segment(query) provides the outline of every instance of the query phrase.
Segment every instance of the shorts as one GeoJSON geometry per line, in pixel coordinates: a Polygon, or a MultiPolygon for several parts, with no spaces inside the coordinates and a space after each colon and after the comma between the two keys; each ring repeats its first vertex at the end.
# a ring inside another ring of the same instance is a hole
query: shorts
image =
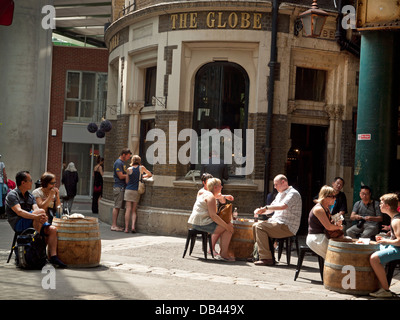
{"type": "Polygon", "coordinates": [[[380,245],[380,250],[376,252],[379,258],[382,265],[384,265],[391,261],[400,259],[400,247],[391,245],[380,245]]]}
{"type": "Polygon", "coordinates": [[[137,190],[130,190],[126,189],[125,191],[124,198],[125,201],[135,202],[138,203],[140,199],[140,195],[137,190]]]}
{"type": "MultiPolygon", "coordinates": [[[[20,218],[17,222],[14,229],[15,232],[21,232],[29,228],[33,228],[33,221],[32,219],[20,218]]],[[[46,221],[42,226],[42,228],[48,226],[52,225],[46,221]]]]}
{"type": "Polygon", "coordinates": [[[120,209],[124,209],[125,205],[124,200],[124,195],[125,189],[121,188],[115,188],[114,186],[113,190],[114,206],[114,208],[120,209]]]}
{"type": "Polygon", "coordinates": [[[215,231],[217,227],[217,223],[215,222],[213,222],[207,225],[199,226],[201,225],[192,225],[192,228],[196,230],[201,231],[207,232],[211,234],[213,234],[215,231]]]}

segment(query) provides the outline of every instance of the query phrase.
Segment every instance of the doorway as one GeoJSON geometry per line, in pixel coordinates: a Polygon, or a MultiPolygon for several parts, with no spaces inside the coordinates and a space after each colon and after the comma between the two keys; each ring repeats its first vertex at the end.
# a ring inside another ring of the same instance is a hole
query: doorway
{"type": "Polygon", "coordinates": [[[300,194],[302,198],[302,213],[301,222],[298,234],[303,235],[307,234],[308,230],[308,216],[311,209],[314,205],[313,198],[318,195],[320,188],[325,184],[326,176],[326,163],[327,137],[328,127],[298,124],[291,124],[291,134],[292,146],[288,153],[286,167],[287,177],[289,181],[289,185],[292,185],[300,194]]]}

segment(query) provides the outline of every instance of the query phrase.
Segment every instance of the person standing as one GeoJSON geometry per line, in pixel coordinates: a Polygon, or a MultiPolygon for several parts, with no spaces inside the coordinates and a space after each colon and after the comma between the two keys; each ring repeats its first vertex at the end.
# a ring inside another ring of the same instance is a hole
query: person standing
{"type": "Polygon", "coordinates": [[[77,193],[77,184],[79,180],[78,173],[76,168],[73,162],[70,162],[65,170],[63,174],[62,181],[62,182],[65,186],[67,192],[67,196],[64,200],[64,209],[66,209],[67,208],[69,213],[71,213],[71,211],[74,199],[77,193]]]}
{"type": "Polygon", "coordinates": [[[138,155],[134,155],[130,164],[130,166],[127,170],[126,181],[126,189],[124,195],[124,200],[126,204],[125,221],[125,233],[129,232],[128,228],[130,220],[132,219],[131,228],[131,233],[136,233],[136,228],[135,230],[137,215],[136,211],[137,205],[140,199],[140,194],[138,193],[139,181],[143,178],[148,178],[152,176],[152,173],[145,168],[145,167],[141,165],[141,159],[138,155]]]}
{"type": "Polygon", "coordinates": [[[129,149],[123,149],[120,154],[119,158],[114,162],[113,171],[114,182],[113,189],[114,202],[114,206],[112,214],[112,222],[111,231],[123,231],[124,229],[117,226],[117,222],[120,209],[124,209],[124,196],[126,184],[126,171],[127,171],[125,163],[127,161],[131,158],[132,154],[129,149]]]}
{"type": "MultiPolygon", "coordinates": [[[[347,213],[347,199],[345,193],[341,191],[344,186],[344,179],[340,177],[335,177],[332,183],[332,186],[335,192],[336,198],[335,202],[331,210],[331,214],[335,220],[338,220],[340,215],[344,218],[347,213]]],[[[343,220],[343,225],[345,225],[345,220],[343,220]]]]}
{"type": "MultiPolygon", "coordinates": [[[[8,189],[7,180],[7,176],[4,162],[0,162],[0,206],[0,215],[2,215],[3,214],[5,210],[4,209],[5,204],[4,201],[7,194],[8,193],[4,191],[7,189],[8,189]]],[[[0,157],[1,159],[1,154],[0,157]]]]}
{"type": "Polygon", "coordinates": [[[277,196],[271,204],[261,208],[257,208],[254,212],[256,214],[268,214],[274,212],[273,216],[267,220],[257,222],[253,226],[253,234],[255,242],[257,243],[260,260],[253,262],[258,266],[274,265],[274,258],[271,251],[269,240],[269,238],[274,238],[276,239],[294,236],[297,232],[300,225],[302,210],[302,202],[301,197],[298,191],[288,184],[288,179],[283,174],[279,174],[274,179],[274,186],[278,192],[277,196]]]}
{"type": "Polygon", "coordinates": [[[98,157],[96,167],[95,165],[93,173],[94,179],[93,193],[92,206],[92,213],[98,214],[98,203],[101,197],[102,197],[103,185],[103,175],[104,173],[103,168],[104,162],[104,158],[100,157],[98,157]]]}

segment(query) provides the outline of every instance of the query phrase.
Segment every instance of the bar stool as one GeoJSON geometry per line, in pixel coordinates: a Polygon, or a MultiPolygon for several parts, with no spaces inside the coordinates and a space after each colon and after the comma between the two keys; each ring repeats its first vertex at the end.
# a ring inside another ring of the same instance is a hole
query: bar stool
{"type": "Polygon", "coordinates": [[[393,260],[386,264],[385,268],[386,270],[387,281],[389,286],[390,286],[391,282],[394,272],[395,269],[397,265],[400,265],[400,260],[393,260]]]}
{"type": "Polygon", "coordinates": [[[15,232],[14,235],[10,251],[7,261],[8,264],[10,260],[13,253],[13,249],[16,243],[17,237],[21,232],[15,232]]]}
{"type": "Polygon", "coordinates": [[[323,275],[324,263],[324,259],[320,256],[315,253],[306,245],[301,245],[303,246],[300,246],[298,258],[298,262],[294,278],[294,280],[295,282],[300,272],[300,270],[302,266],[303,260],[305,255],[308,254],[318,257],[319,269],[321,277],[322,282],[323,280],[323,275]]]}
{"type": "Polygon", "coordinates": [[[197,235],[201,235],[202,237],[202,246],[204,254],[205,259],[207,260],[207,239],[208,239],[210,250],[211,248],[211,254],[214,259],[214,257],[212,247],[212,245],[211,234],[210,234],[206,232],[193,229],[189,229],[187,237],[184,251],[182,259],[183,258],[185,257],[190,241],[190,247],[189,254],[190,256],[192,252],[196,241],[197,235]]]}
{"type": "Polygon", "coordinates": [[[298,239],[296,235],[294,236],[289,237],[285,238],[275,239],[278,243],[278,260],[279,262],[282,254],[284,244],[286,248],[286,252],[287,264],[290,265],[291,254],[292,244],[293,240],[295,242],[296,246],[297,255],[299,256],[299,250],[298,239]]]}

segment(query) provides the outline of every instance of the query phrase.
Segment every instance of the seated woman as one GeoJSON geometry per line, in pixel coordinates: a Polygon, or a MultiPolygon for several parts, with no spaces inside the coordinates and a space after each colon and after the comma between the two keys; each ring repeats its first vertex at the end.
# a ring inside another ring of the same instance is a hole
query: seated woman
{"type": "Polygon", "coordinates": [[[51,225],[53,217],[56,215],[56,208],[61,205],[58,188],[55,187],[56,181],[56,176],[49,172],[44,172],[40,179],[41,185],[42,186],[32,191],[32,193],[35,198],[37,204],[39,208],[44,209],[48,217],[48,221],[51,225]]]}
{"type": "MultiPolygon", "coordinates": [[[[331,223],[331,217],[329,207],[334,204],[336,196],[333,188],[325,185],[321,188],[316,205],[310,210],[308,221],[309,226],[308,229],[308,235],[306,239],[306,244],[318,255],[325,259],[325,257],[328,247],[329,232],[343,230],[342,221],[338,220],[337,225],[331,223]]],[[[344,236],[342,232],[340,236],[344,236]]]]}
{"type": "Polygon", "coordinates": [[[207,179],[207,190],[198,196],[193,208],[192,214],[190,216],[188,221],[194,229],[207,232],[213,235],[213,238],[220,238],[220,246],[221,250],[219,258],[226,261],[235,261],[234,257],[229,257],[228,249],[234,229],[232,223],[226,223],[217,215],[216,196],[220,194],[222,188],[221,181],[216,178],[207,179]]]}

